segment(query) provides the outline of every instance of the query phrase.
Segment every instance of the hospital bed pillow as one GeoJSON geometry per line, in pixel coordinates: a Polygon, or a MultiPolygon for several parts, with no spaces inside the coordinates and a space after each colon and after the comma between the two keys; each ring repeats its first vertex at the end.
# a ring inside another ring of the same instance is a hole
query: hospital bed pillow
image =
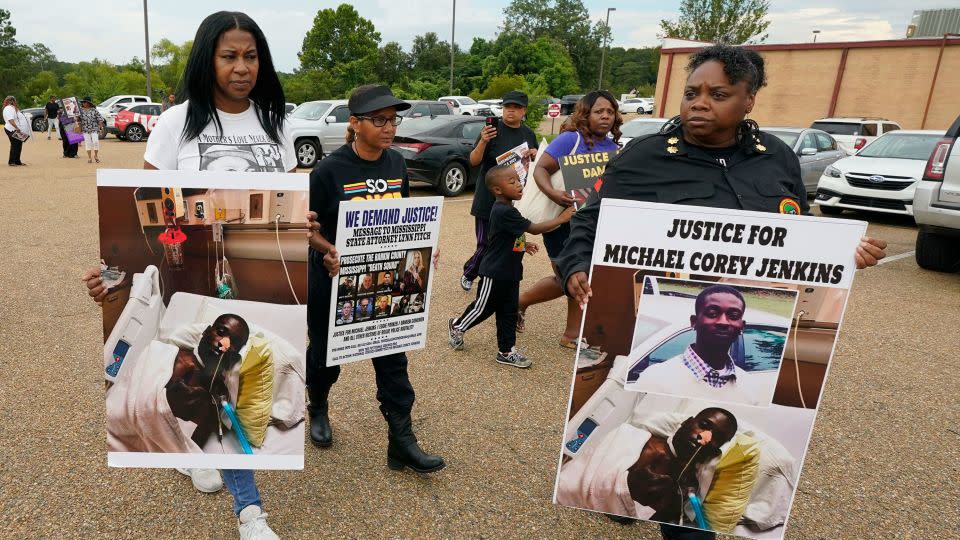
{"type": "Polygon", "coordinates": [[[761,452],[761,442],[752,436],[741,433],[736,435],[730,446],[725,452],[717,465],[712,484],[703,502],[704,510],[708,522],[714,531],[728,533],[734,529],[747,508],[753,489],[756,484],[761,452]]]}
{"type": "Polygon", "coordinates": [[[236,411],[237,416],[246,433],[247,438],[252,445],[258,447],[262,445],[269,423],[272,407],[274,380],[274,365],[270,345],[261,332],[250,336],[247,349],[240,366],[236,411]]]}

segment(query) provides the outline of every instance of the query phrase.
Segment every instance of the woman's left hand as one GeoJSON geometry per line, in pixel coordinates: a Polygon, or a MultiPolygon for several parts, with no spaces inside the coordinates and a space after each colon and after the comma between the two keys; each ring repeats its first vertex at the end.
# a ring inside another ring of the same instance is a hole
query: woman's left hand
{"type": "Polygon", "coordinates": [[[439,246],[436,251],[434,253],[432,257],[434,270],[437,271],[439,270],[440,251],[439,246]]]}
{"type": "Polygon", "coordinates": [[[879,260],[883,259],[886,255],[885,250],[887,246],[887,242],[882,240],[864,236],[861,240],[861,244],[857,247],[855,254],[856,267],[859,269],[877,265],[879,260]]]}

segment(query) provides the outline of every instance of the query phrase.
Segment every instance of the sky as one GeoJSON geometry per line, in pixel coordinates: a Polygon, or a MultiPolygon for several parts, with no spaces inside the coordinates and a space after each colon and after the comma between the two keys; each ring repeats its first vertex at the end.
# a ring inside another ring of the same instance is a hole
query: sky
{"type": "MultiPolygon", "coordinates": [[[[38,10],[35,0],[4,0],[3,7],[11,12],[11,20],[20,43],[45,43],[61,61],[77,62],[97,58],[121,64],[136,56],[144,58],[143,2],[127,0],[86,0],[81,3],[62,0],[49,0],[38,10]],[[60,23],[62,17],[69,17],[70,24],[60,23]]],[[[820,30],[818,42],[903,38],[914,9],[957,8],[957,0],[921,0],[915,3],[901,0],[771,0],[769,36],[767,43],[798,43],[812,41],[814,28],[820,30]]],[[[260,25],[268,39],[276,67],[289,73],[299,66],[297,53],[318,9],[335,8],[339,2],[295,0],[254,1],[250,0],[214,1],[199,2],[184,0],[148,1],[149,35],[152,44],[163,37],[177,43],[191,39],[203,17],[219,9],[244,11],[260,25]]],[[[352,2],[360,15],[372,21],[382,37],[382,42],[397,41],[408,52],[414,36],[433,30],[444,40],[450,39],[453,0],[361,0],[352,2]]],[[[611,6],[610,24],[613,34],[612,46],[631,47],[656,46],[660,19],[675,19],[680,0],[584,0],[593,21],[602,20],[611,6]]],[[[474,37],[492,38],[496,35],[508,0],[456,0],[456,43],[467,49],[474,37]]]]}

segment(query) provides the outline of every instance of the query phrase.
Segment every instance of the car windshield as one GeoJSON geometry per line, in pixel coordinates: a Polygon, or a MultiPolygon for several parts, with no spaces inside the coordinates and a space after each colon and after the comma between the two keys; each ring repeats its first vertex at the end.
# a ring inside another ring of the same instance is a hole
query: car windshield
{"type": "Polygon", "coordinates": [[[788,147],[793,148],[796,142],[799,137],[800,133],[796,132],[775,131],[769,130],[763,130],[767,133],[775,136],[784,142],[788,147]]]}
{"type": "Polygon", "coordinates": [[[832,135],[861,135],[861,123],[839,122],[814,122],[810,128],[822,130],[832,135]]]}
{"type": "Polygon", "coordinates": [[[467,97],[462,97],[457,99],[461,105],[474,105],[478,103],[471,98],[467,97]]]}
{"type": "Polygon", "coordinates": [[[397,128],[397,135],[407,137],[423,134],[440,126],[445,125],[442,120],[438,121],[437,118],[425,117],[405,119],[401,125],[397,128]]]}
{"type": "Polygon", "coordinates": [[[295,118],[311,120],[317,120],[329,109],[330,105],[329,103],[321,102],[309,102],[301,105],[289,115],[291,118],[295,118]]]}
{"type": "Polygon", "coordinates": [[[623,124],[621,128],[622,136],[632,138],[636,138],[641,136],[655,133],[660,130],[663,122],[646,121],[644,122],[628,122],[623,124]]]}
{"type": "Polygon", "coordinates": [[[100,103],[100,104],[96,106],[102,108],[106,108],[108,107],[117,101],[118,98],[110,98],[100,103]]]}
{"type": "Polygon", "coordinates": [[[857,155],[862,157],[907,159],[927,161],[932,151],[937,142],[942,136],[938,134],[910,134],[890,133],[879,138],[860,151],[857,155]]]}

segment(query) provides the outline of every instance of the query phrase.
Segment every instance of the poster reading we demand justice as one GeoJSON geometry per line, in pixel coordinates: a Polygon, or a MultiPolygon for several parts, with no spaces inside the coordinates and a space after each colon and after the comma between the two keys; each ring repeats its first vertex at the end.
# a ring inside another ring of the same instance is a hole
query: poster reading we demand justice
{"type": "Polygon", "coordinates": [[[364,359],[422,348],[425,344],[432,283],[432,262],[438,240],[443,198],[439,197],[414,198],[343,202],[340,206],[336,247],[340,257],[340,273],[334,277],[327,365],[338,365],[364,359]]]}
{"type": "Polygon", "coordinates": [[[782,539],[855,271],[854,253],[867,224],[856,221],[603,199],[589,277],[593,293],[583,318],[582,338],[607,354],[594,361],[579,357],[571,393],[554,499],[560,505],[760,539],[782,539]]]}

